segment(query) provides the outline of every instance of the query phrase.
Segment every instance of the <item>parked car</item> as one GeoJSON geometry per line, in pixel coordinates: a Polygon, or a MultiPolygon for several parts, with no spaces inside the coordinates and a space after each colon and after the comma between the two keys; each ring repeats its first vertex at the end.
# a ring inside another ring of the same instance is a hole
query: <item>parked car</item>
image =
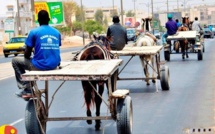
{"type": "Polygon", "coordinates": [[[125,29],[127,30],[127,35],[128,41],[135,41],[136,39],[136,32],[135,28],[129,28],[125,29]]]}
{"type": "Polygon", "coordinates": [[[17,56],[19,54],[24,54],[25,48],[25,41],[27,37],[25,36],[16,36],[18,37],[13,37],[8,41],[10,42],[6,42],[6,43],[3,47],[3,52],[5,57],[8,57],[8,55],[14,54],[14,56],[17,56]]]}
{"type": "Polygon", "coordinates": [[[204,32],[203,35],[204,38],[214,38],[214,33],[208,28],[204,28],[203,31],[204,32]]]}

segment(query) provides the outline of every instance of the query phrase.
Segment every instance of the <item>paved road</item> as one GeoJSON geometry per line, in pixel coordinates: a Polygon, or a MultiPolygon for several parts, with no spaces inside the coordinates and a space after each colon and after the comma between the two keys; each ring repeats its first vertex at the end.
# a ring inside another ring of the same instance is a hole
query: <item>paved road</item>
{"type": "MultiPolygon", "coordinates": [[[[204,57],[202,62],[197,60],[197,54],[190,54],[190,58],[183,61],[180,55],[171,55],[171,61],[166,63],[170,70],[170,91],[162,91],[159,87],[159,92],[156,92],[155,85],[146,86],[145,82],[137,80],[131,81],[118,81],[117,86],[119,89],[128,88],[133,102],[133,134],[182,134],[186,130],[196,131],[204,128],[208,133],[209,129],[215,133],[213,129],[215,126],[215,94],[214,89],[215,78],[214,80],[215,72],[215,46],[212,39],[206,40],[204,57]]],[[[0,124],[10,124],[17,128],[20,134],[25,134],[24,118],[26,102],[21,99],[17,98],[13,95],[17,90],[16,84],[14,76],[3,79],[0,80],[1,89],[0,94],[1,101],[0,102],[1,107],[0,114],[0,124]]],[[[64,84],[62,88],[55,97],[54,102],[50,110],[50,117],[54,117],[58,116],[62,117],[67,116],[85,116],[85,111],[83,94],[80,82],[70,81],[64,84]]],[[[47,134],[90,134],[116,134],[116,125],[114,121],[102,121],[102,127],[100,131],[94,131],[94,125],[87,125],[85,121],[67,121],[63,122],[47,122],[47,134]]],[[[136,56],[121,74],[123,76],[142,76],[143,72],[138,58],[136,56]]],[[[50,83],[50,94],[53,93],[55,88],[61,84],[55,81],[50,83]]],[[[107,109],[104,104],[102,106],[101,115],[107,115],[107,109]]],[[[9,76],[11,70],[7,69],[1,72],[1,75],[6,72],[9,76]]],[[[43,82],[39,82],[39,88],[44,86],[43,82]]],[[[127,61],[129,57],[119,57],[127,61]]],[[[107,93],[103,94],[104,99],[107,99],[107,93]]],[[[8,64],[2,62],[1,67],[5,66],[8,64]]],[[[163,60],[163,53],[161,53],[161,57],[163,60]]],[[[158,85],[160,87],[159,82],[158,85]]]]}

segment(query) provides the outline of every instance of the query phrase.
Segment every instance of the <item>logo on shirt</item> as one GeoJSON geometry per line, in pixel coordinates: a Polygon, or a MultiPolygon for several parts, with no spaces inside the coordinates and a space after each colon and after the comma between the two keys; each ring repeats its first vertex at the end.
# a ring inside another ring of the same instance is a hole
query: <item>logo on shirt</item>
{"type": "Polygon", "coordinates": [[[0,134],[18,134],[18,133],[17,129],[12,126],[8,125],[2,125],[4,126],[0,126],[0,134]]]}
{"type": "Polygon", "coordinates": [[[52,44],[52,42],[53,42],[51,38],[47,38],[47,42],[48,44],[52,44]]]}

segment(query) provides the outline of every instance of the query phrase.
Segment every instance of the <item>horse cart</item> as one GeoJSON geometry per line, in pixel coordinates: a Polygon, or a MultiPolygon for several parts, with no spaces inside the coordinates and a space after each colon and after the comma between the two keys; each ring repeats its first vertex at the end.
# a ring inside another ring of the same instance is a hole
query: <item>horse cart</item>
{"type": "Polygon", "coordinates": [[[118,71],[118,67],[122,64],[122,59],[113,59],[111,60],[102,60],[80,61],[62,62],[61,67],[55,70],[47,71],[33,71],[27,72],[22,75],[22,81],[31,81],[33,88],[32,87],[33,93],[33,97],[28,100],[26,108],[25,119],[25,123],[27,134],[39,134],[46,133],[46,125],[48,121],[56,121],[79,120],[110,120],[112,119],[116,121],[117,126],[117,130],[119,134],[132,134],[132,121],[133,117],[132,110],[132,104],[131,97],[127,94],[129,94],[129,90],[124,89],[118,90],[115,89],[116,86],[112,86],[112,84],[116,84],[118,74],[114,72],[118,71]],[[99,116],[91,117],[93,116],[87,117],[49,117],[49,110],[52,104],[55,95],[66,81],[95,81],[98,80],[105,81],[108,83],[107,86],[109,93],[109,97],[108,101],[102,100],[106,104],[110,111],[110,116],[99,116]],[[63,81],[60,85],[55,91],[52,96],[50,101],[48,96],[49,90],[49,81],[63,81]],[[37,81],[45,81],[45,89],[38,89],[37,81]],[[114,82],[110,80],[113,75],[115,79],[114,82]],[[114,89],[111,88],[114,87],[114,89]]]}
{"type": "Polygon", "coordinates": [[[204,45],[204,39],[196,32],[198,31],[179,31],[174,35],[172,35],[167,37],[167,45],[164,46],[164,57],[166,61],[170,61],[170,54],[182,54],[182,56],[183,60],[186,54],[186,58],[189,58],[188,53],[195,53],[197,54],[197,58],[198,60],[202,60],[203,58],[203,53],[205,48],[204,45]]]}
{"type": "MultiPolygon", "coordinates": [[[[144,72],[146,71],[144,70],[148,70],[148,67],[152,69],[152,72],[158,74],[155,76],[149,77],[149,75],[145,77],[137,78],[126,78],[118,77],[118,80],[146,80],[144,81],[152,80],[156,80],[156,79],[160,80],[160,82],[162,90],[169,90],[170,86],[169,85],[169,70],[168,66],[164,65],[165,62],[161,62],[160,59],[160,51],[162,50],[163,46],[148,46],[138,47],[132,44],[133,45],[129,45],[125,46],[123,50],[117,51],[111,51],[114,55],[119,56],[130,56],[130,59],[127,61],[119,72],[119,74],[121,73],[134,56],[139,56],[141,60],[141,62],[144,72]],[[155,65],[155,67],[153,63],[154,61],[153,59],[155,59],[155,65]],[[148,59],[149,58],[151,59],[148,59]]],[[[158,92],[158,89],[157,90],[158,92]]]]}

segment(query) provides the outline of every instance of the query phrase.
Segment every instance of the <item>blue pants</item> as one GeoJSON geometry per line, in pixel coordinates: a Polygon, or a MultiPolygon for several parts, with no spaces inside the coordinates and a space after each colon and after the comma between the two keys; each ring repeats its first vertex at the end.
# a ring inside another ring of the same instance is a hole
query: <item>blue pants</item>
{"type": "Polygon", "coordinates": [[[166,37],[167,39],[168,35],[169,34],[165,33],[162,35],[162,44],[166,44],[167,42],[166,41],[166,37]]]}

